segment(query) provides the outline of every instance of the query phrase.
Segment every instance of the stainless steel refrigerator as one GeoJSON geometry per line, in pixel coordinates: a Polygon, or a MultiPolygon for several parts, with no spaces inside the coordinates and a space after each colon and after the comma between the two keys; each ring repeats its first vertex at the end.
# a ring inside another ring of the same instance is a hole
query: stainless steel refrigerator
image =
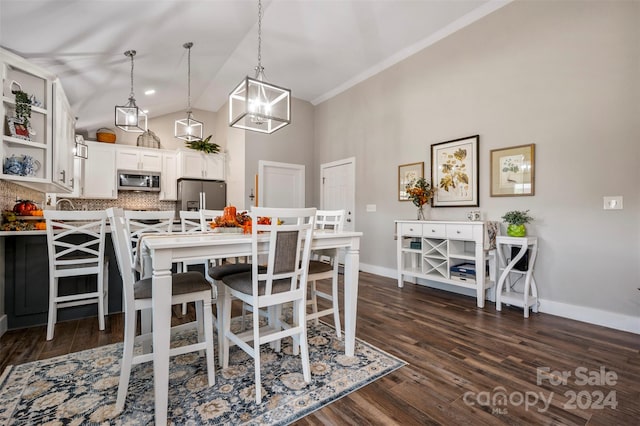
{"type": "Polygon", "coordinates": [[[176,211],[184,210],[197,211],[201,209],[218,210],[223,210],[226,205],[226,183],[222,181],[201,180],[193,179],[179,179],[177,185],[177,195],[178,199],[176,205],[176,211]]]}

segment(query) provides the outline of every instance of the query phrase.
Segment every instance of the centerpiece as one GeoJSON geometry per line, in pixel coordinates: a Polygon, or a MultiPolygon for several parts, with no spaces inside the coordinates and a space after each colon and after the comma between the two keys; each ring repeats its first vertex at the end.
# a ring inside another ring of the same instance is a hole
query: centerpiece
{"type": "Polygon", "coordinates": [[[430,183],[428,183],[424,177],[418,179],[413,181],[406,185],[406,190],[408,198],[412,201],[414,205],[418,207],[417,220],[426,220],[424,212],[424,205],[428,203],[433,197],[437,188],[433,188],[430,183]]]}
{"type": "Polygon", "coordinates": [[[245,211],[238,213],[236,207],[232,206],[228,206],[224,208],[222,216],[217,216],[211,221],[210,226],[215,232],[222,233],[240,233],[250,231],[251,219],[247,211],[245,211]]]}

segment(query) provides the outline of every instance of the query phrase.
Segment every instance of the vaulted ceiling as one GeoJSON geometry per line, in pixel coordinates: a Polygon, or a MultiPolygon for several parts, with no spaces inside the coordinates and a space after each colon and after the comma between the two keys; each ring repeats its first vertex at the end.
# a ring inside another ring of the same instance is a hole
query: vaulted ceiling
{"type": "MultiPolygon", "coordinates": [[[[130,62],[123,52],[135,49],[134,86],[137,102],[152,117],[187,109],[187,51],[182,47],[185,42],[193,42],[191,61],[191,83],[192,107],[216,112],[226,102],[228,94],[245,75],[253,75],[257,60],[258,8],[256,0],[3,0],[0,4],[0,45],[49,70],[60,78],[78,120],[77,127],[90,129],[113,123],[113,106],[126,103],[130,89],[130,62]],[[147,89],[155,89],[155,95],[144,95],[147,89]]],[[[317,104],[482,17],[511,0],[263,0],[262,59],[267,81],[291,89],[294,97],[317,104]]]]}

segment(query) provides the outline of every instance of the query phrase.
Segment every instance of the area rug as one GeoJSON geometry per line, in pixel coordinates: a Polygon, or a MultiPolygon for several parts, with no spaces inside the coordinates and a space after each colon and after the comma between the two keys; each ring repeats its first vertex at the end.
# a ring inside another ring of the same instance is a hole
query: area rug
{"type": "MultiPolygon", "coordinates": [[[[403,361],[361,340],[356,340],[355,357],[344,356],[344,341],[337,338],[332,327],[323,323],[316,325],[309,323],[309,337],[312,383],[306,384],[303,379],[300,358],[292,355],[291,339],[284,339],[282,352],[277,353],[266,347],[261,354],[262,368],[263,400],[259,406],[255,402],[254,371],[253,360],[236,347],[231,349],[229,368],[216,370],[216,384],[208,388],[205,359],[195,352],[171,358],[168,418],[175,425],[228,424],[282,425],[290,423],[346,395],[405,365],[403,361]]],[[[151,362],[134,366],[123,413],[115,416],[114,411],[122,349],[120,343],[49,359],[8,367],[0,378],[0,425],[78,425],[93,424],[138,425],[152,424],[154,420],[153,371],[151,362]]],[[[178,345],[196,338],[193,332],[178,334],[178,345]]]]}

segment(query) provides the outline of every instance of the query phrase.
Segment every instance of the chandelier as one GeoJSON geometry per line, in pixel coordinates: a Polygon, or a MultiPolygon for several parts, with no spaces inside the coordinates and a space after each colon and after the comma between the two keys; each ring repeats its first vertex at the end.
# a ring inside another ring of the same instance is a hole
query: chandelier
{"type": "Polygon", "coordinates": [[[175,137],[189,142],[199,140],[201,140],[203,135],[203,123],[192,118],[191,101],[191,76],[190,78],[191,70],[191,49],[193,46],[193,42],[188,42],[182,45],[188,50],[188,92],[186,118],[175,121],[175,128],[174,133],[175,137]]]}
{"type": "Polygon", "coordinates": [[[229,125],[232,127],[270,134],[291,123],[291,91],[265,81],[264,69],[261,63],[262,5],[260,0],[258,0],[258,63],[255,69],[255,78],[245,77],[229,95],[229,125]]]}
{"type": "Polygon", "coordinates": [[[129,50],[124,52],[125,56],[129,57],[131,61],[131,75],[130,79],[131,83],[131,88],[127,104],[115,107],[115,125],[126,132],[135,132],[139,133],[147,131],[147,116],[136,104],[134,93],[133,83],[134,57],[136,54],[136,50],[129,50]]]}

